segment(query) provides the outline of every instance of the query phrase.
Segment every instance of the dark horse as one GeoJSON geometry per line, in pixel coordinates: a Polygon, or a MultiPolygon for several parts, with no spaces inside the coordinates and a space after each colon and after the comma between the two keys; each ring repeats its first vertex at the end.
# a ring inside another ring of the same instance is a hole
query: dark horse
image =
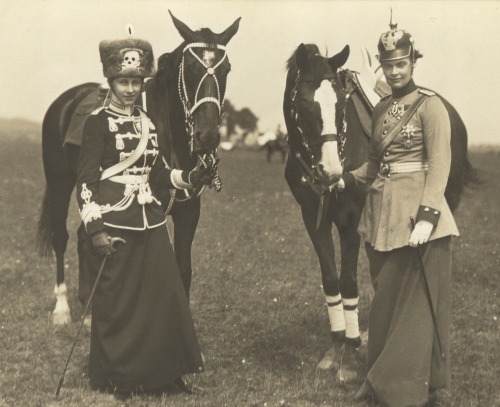
{"type": "MultiPolygon", "coordinates": [[[[312,44],[301,44],[288,61],[288,70],[283,107],[289,138],[290,153],[286,165],[285,176],[294,197],[300,206],[304,223],[319,260],[324,293],[327,299],[333,343],[318,366],[324,369],[340,366],[338,378],[348,380],[355,375],[355,348],[361,342],[345,340],[345,344],[341,346],[342,336],[334,326],[340,322],[331,311],[331,298],[348,299],[344,304],[345,321],[340,324],[348,323],[346,310],[357,305],[358,292],[357,281],[357,268],[360,240],[357,230],[366,195],[366,188],[356,187],[341,193],[330,192],[328,185],[334,184],[344,172],[354,170],[367,161],[370,137],[370,121],[374,103],[360,85],[358,74],[352,71],[338,69],[347,59],[349,52],[348,46],[340,53],[328,59],[320,55],[318,47],[312,44]],[[332,221],[337,228],[340,240],[340,278],[337,273],[332,232],[332,221]],[[332,89],[330,103],[324,100],[322,95],[324,83],[332,89]],[[332,117],[335,124],[330,123],[332,117]]],[[[442,99],[450,116],[452,135],[451,139],[452,161],[446,196],[450,207],[453,211],[458,205],[465,180],[472,171],[467,155],[467,134],[465,126],[457,112],[446,100],[442,99]]],[[[354,319],[349,322],[357,324],[357,310],[354,319]]]]}
{"type": "MultiPolygon", "coordinates": [[[[161,56],[158,60],[158,73],[146,83],[146,107],[156,127],[159,142],[171,167],[186,170],[199,166],[213,165],[217,163],[217,150],[220,140],[219,129],[226,86],[230,65],[226,52],[226,45],[238,30],[240,17],[222,33],[216,34],[206,27],[195,32],[171,14],[175,26],[184,40],[173,52],[161,56]]],[[[63,142],[72,118],[81,101],[100,87],[98,83],[87,83],[70,89],[57,98],[49,108],[44,118],[42,130],[42,143],[43,159],[46,181],[46,189],[38,229],[38,241],[41,254],[49,256],[53,249],[56,255],[57,267],[57,280],[55,290],[57,301],[54,313],[54,323],[66,323],[71,320],[66,298],[66,286],[64,282],[64,255],[69,237],[66,226],[70,198],[76,182],[76,166],[80,146],[63,142]]],[[[172,217],[175,230],[174,237],[174,249],[186,292],[189,296],[192,272],[191,263],[191,248],[200,215],[200,195],[202,190],[189,191],[163,191],[162,201],[165,209],[172,217]]],[[[80,273],[79,297],[84,304],[90,293],[90,285],[86,273],[80,273]]],[[[80,255],[82,236],[84,228],[80,225],[78,250],[80,255]]],[[[216,175],[215,189],[221,188],[220,180],[216,175]]]]}

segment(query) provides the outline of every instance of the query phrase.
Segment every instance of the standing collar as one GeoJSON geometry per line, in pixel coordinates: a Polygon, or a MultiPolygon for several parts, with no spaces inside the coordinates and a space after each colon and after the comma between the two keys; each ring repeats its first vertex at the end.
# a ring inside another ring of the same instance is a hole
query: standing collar
{"type": "Polygon", "coordinates": [[[417,87],[414,82],[412,78],[410,80],[406,86],[400,89],[393,89],[392,92],[392,97],[397,99],[407,95],[417,90],[417,87]]]}
{"type": "Polygon", "coordinates": [[[120,114],[130,116],[134,115],[133,114],[135,109],[135,105],[132,106],[130,110],[125,107],[125,106],[118,103],[112,100],[111,100],[109,104],[109,108],[113,111],[120,114]]]}

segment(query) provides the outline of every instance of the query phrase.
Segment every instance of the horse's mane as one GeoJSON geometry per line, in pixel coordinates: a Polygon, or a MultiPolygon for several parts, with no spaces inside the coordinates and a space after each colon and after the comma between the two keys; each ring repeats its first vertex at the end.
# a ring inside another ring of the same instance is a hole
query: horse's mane
{"type": "MultiPolygon", "coordinates": [[[[293,52],[291,56],[288,59],[286,63],[286,69],[289,73],[293,73],[297,71],[298,69],[296,62],[296,55],[298,50],[298,46],[293,52]]],[[[305,44],[305,45],[308,55],[319,54],[320,52],[318,46],[315,44],[305,44]]]]}

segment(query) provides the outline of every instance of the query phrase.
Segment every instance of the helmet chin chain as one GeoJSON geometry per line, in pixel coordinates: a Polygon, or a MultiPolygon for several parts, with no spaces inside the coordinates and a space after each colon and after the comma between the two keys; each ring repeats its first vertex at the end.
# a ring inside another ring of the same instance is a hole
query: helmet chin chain
{"type": "MultiPolygon", "coordinates": [[[[220,126],[223,113],[222,107],[224,101],[220,89],[219,81],[214,70],[227,58],[226,47],[218,44],[214,45],[206,43],[192,43],[185,46],[183,51],[183,55],[179,70],[178,87],[179,96],[184,108],[186,132],[190,135],[190,150],[192,155],[194,151],[194,121],[193,114],[198,107],[205,103],[213,103],[217,106],[219,113],[218,125],[220,126]],[[184,69],[185,65],[185,54],[188,50],[195,58],[206,70],[197,87],[194,99],[194,104],[190,102],[186,86],[184,69]],[[224,54],[220,61],[214,66],[208,66],[193,50],[193,48],[216,48],[224,51],[224,54]],[[198,99],[199,92],[204,81],[207,77],[212,77],[215,83],[217,92],[217,97],[208,96],[198,99]]],[[[197,163],[195,169],[208,168],[215,174],[210,187],[214,188],[217,193],[222,189],[222,180],[217,172],[219,160],[217,153],[217,148],[211,152],[202,155],[197,153],[197,163]]],[[[204,191],[204,186],[194,190],[186,199],[199,196],[204,191]]]]}

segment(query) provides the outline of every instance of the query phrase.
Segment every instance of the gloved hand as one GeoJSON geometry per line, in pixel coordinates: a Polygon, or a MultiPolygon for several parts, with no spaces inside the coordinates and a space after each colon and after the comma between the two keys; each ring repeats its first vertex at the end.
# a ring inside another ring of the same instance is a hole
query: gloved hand
{"type": "Polygon", "coordinates": [[[337,183],[334,188],[338,191],[341,192],[345,189],[345,183],[343,179],[344,178],[340,178],[340,179],[337,183]]]}
{"type": "Polygon", "coordinates": [[[197,170],[192,170],[188,175],[188,183],[194,187],[196,187],[201,184],[206,185],[210,185],[215,175],[215,171],[212,171],[210,167],[197,170]]]}
{"type": "Polygon", "coordinates": [[[433,224],[424,220],[422,220],[417,222],[414,229],[411,234],[409,241],[409,245],[412,247],[417,247],[417,245],[425,243],[429,240],[431,233],[433,229],[433,224]]]}
{"type": "Polygon", "coordinates": [[[95,234],[91,237],[94,247],[97,252],[102,255],[109,256],[113,254],[117,251],[113,246],[111,238],[107,231],[100,231],[95,234]]]}

